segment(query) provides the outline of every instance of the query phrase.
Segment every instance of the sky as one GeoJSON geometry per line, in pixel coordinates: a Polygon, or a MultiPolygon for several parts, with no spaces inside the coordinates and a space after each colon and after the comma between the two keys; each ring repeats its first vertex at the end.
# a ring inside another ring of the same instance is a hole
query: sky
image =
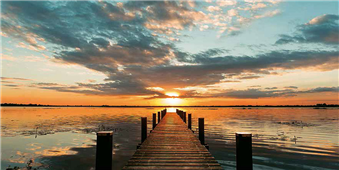
{"type": "Polygon", "coordinates": [[[1,103],[22,103],[88,105],[249,105],[304,105],[321,103],[338,104],[338,84],[339,28],[338,1],[289,1],[271,0],[217,1],[208,0],[204,1],[1,1],[1,103]]]}

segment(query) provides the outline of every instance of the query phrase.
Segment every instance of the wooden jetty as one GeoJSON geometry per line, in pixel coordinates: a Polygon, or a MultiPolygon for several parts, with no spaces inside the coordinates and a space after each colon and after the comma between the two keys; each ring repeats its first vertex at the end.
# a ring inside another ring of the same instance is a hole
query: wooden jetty
{"type": "MultiPolygon", "coordinates": [[[[186,112],[177,109],[175,113],[167,112],[166,108],[157,114],[153,113],[152,129],[150,134],[147,137],[147,117],[141,117],[141,142],[137,147],[137,149],[133,156],[123,168],[124,169],[171,169],[175,170],[180,169],[222,169],[221,165],[218,163],[208,150],[209,146],[205,143],[204,126],[204,118],[198,118],[199,129],[198,133],[199,138],[197,138],[192,130],[192,114],[186,115],[186,112]],[[158,124],[156,118],[158,115],[158,124]]],[[[102,131],[97,133],[96,170],[112,170],[113,164],[112,166],[113,135],[113,131],[102,131]]],[[[245,132],[235,132],[236,140],[236,170],[253,170],[252,153],[252,134],[245,132]]]]}
{"type": "Polygon", "coordinates": [[[167,112],[163,118],[155,127],[143,143],[138,148],[134,155],[123,169],[222,169],[220,165],[205,147],[187,126],[182,118],[176,113],[167,112]]]}

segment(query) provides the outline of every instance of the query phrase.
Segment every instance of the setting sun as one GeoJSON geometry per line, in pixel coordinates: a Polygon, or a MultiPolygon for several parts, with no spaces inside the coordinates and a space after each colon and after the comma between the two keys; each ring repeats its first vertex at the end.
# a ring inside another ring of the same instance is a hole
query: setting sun
{"type": "Polygon", "coordinates": [[[166,98],[164,102],[166,105],[178,105],[182,103],[182,101],[179,97],[178,99],[179,95],[179,94],[175,92],[169,92],[164,94],[168,96],[172,98],[166,98]]]}
{"type": "Polygon", "coordinates": [[[166,98],[165,100],[165,104],[170,105],[177,105],[181,103],[181,99],[177,98],[166,98]]]}

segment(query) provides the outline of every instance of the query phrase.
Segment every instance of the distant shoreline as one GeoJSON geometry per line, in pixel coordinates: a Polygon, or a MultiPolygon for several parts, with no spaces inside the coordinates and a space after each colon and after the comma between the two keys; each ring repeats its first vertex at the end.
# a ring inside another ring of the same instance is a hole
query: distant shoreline
{"type": "Polygon", "coordinates": [[[165,106],[167,105],[159,106],[143,106],[123,105],[52,105],[32,104],[21,104],[7,103],[3,103],[2,102],[1,107],[127,107],[125,108],[132,107],[138,107],[142,108],[149,107],[192,107],[313,107],[321,109],[322,108],[335,107],[339,107],[339,105],[333,104],[326,104],[306,105],[223,105],[203,106],[165,106]]]}

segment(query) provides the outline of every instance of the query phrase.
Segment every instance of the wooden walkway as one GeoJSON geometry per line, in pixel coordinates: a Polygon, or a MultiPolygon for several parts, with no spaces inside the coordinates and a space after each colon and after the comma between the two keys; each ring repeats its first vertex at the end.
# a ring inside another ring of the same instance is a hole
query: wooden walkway
{"type": "Polygon", "coordinates": [[[198,139],[176,113],[167,112],[165,116],[155,128],[149,135],[123,169],[222,169],[220,165],[204,146],[200,142],[198,139]]]}

